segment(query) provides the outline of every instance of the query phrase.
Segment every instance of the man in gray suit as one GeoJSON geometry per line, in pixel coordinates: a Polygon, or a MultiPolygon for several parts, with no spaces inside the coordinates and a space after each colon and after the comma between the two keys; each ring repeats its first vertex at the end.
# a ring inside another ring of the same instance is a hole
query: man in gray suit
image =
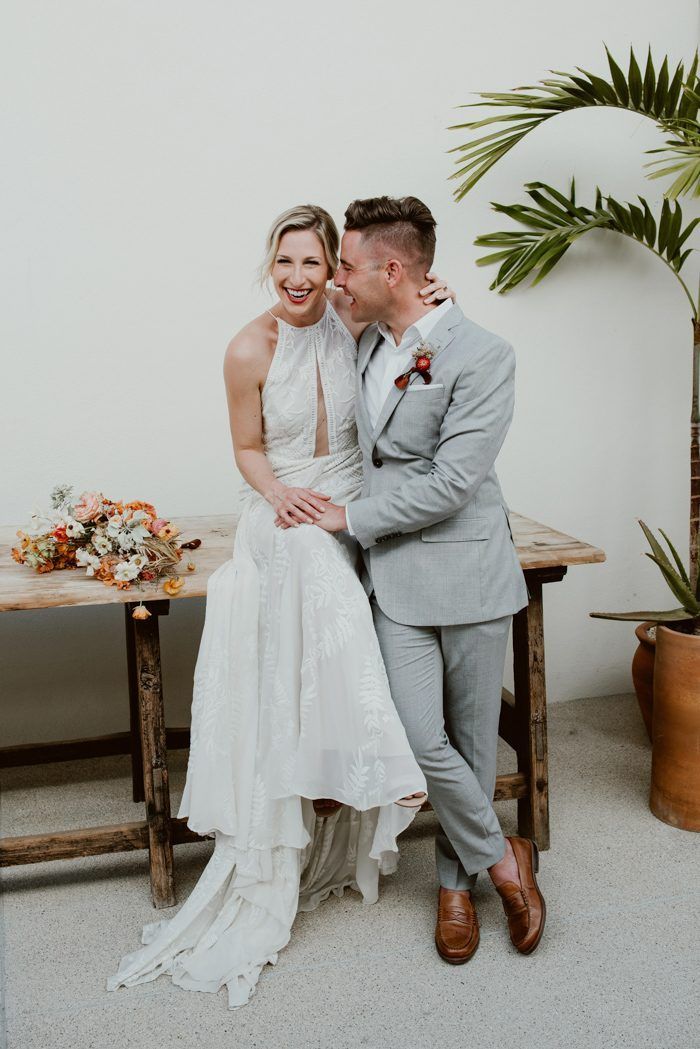
{"type": "Polygon", "coordinates": [[[534,843],[522,838],[504,838],[492,806],[501,693],[506,647],[512,616],[527,603],[527,594],[494,464],[512,418],[514,395],[514,352],[508,343],[466,318],[452,301],[426,306],[418,293],[433,262],[436,224],[428,208],[416,198],[358,200],[348,207],[336,283],[351,300],[351,316],[358,321],[375,319],[360,339],[357,378],[357,424],[365,464],[362,495],[348,507],[328,506],[319,525],[332,532],[347,528],[363,548],[364,578],[395,704],[414,752],[426,776],[430,799],[442,826],[435,842],[440,891],[435,942],[442,958],[456,965],[469,960],[479,944],[479,928],[471,894],[478,872],[487,869],[502,898],[513,944],[523,953],[532,953],[541,938],[546,908],[535,879],[537,856],[534,843]]]}

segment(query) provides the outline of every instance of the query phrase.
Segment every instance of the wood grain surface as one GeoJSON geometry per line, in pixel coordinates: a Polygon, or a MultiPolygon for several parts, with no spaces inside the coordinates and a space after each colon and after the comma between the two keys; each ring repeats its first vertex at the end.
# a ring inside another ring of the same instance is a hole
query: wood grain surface
{"type": "MultiPolygon", "coordinates": [[[[40,574],[27,566],[18,564],[11,558],[11,547],[17,543],[16,527],[0,527],[0,611],[97,604],[123,603],[169,599],[161,584],[146,583],[123,590],[108,586],[86,575],[83,568],[40,574]]],[[[180,529],[182,542],[199,538],[203,544],[195,551],[184,551],[179,570],[185,581],[179,594],[170,600],[181,600],[205,595],[208,577],[232,554],[235,532],[235,517],[222,515],[177,518],[173,521],[180,529]],[[195,565],[194,572],[187,572],[186,565],[188,561],[195,565]]],[[[510,520],[516,547],[522,567],[526,570],[604,562],[606,556],[602,550],[516,513],[511,513],[510,520]]]]}

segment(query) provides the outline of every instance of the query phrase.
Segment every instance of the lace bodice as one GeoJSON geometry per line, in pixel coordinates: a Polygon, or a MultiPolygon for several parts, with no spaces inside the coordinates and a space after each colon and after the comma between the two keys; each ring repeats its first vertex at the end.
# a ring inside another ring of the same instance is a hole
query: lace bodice
{"type": "Polygon", "coordinates": [[[318,374],[321,382],[327,416],[329,451],[331,457],[343,457],[357,449],[357,433],[355,419],[355,393],[356,343],[329,301],[323,317],[313,325],[297,328],[277,317],[279,332],[274,356],[262,393],[264,448],[273,468],[301,466],[314,457],[318,416],[318,374]]]}

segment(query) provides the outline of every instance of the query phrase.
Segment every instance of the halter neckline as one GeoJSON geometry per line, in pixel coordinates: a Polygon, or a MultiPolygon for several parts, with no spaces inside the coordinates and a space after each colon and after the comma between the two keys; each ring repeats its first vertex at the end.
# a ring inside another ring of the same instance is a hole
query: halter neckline
{"type": "Polygon", "coordinates": [[[322,323],[327,317],[329,310],[333,309],[332,305],[328,299],[326,299],[326,306],[322,315],[317,322],[309,325],[296,326],[287,321],[283,318],[276,315],[269,309],[267,311],[279,324],[280,322],[295,331],[306,331],[314,329],[322,323]]]}

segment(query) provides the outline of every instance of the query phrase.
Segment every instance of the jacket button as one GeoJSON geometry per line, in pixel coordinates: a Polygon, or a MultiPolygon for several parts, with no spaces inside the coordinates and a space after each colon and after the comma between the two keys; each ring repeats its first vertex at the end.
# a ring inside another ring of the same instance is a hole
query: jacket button
{"type": "Polygon", "coordinates": [[[379,468],[383,466],[383,461],[380,457],[376,457],[372,460],[374,467],[379,468]]]}

